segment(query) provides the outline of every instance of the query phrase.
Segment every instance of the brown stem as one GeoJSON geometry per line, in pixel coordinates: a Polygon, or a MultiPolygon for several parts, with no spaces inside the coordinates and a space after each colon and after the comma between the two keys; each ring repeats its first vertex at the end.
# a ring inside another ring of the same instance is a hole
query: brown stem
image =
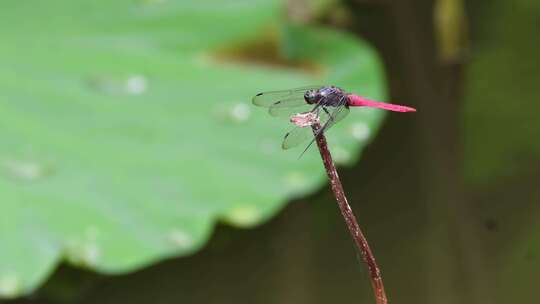
{"type": "Polygon", "coordinates": [[[334,164],[323,132],[317,132],[322,128],[318,122],[312,125],[313,132],[316,136],[316,140],[330,183],[342,215],[343,216],[350,233],[356,245],[362,256],[363,261],[365,262],[368,268],[372,286],[377,304],[384,304],[388,303],[382,279],[381,272],[377,264],[374,256],[365,237],[360,228],[354,215],[352,210],[349,205],[336,169],[334,164]]]}

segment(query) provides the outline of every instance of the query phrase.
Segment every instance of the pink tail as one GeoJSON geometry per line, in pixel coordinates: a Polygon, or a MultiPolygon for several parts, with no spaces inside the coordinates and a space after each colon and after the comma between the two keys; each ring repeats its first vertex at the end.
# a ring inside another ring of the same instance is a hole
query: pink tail
{"type": "Polygon", "coordinates": [[[354,95],[348,95],[349,99],[348,106],[364,106],[378,108],[398,112],[416,112],[415,108],[387,103],[375,101],[370,100],[360,96],[354,95]]]}

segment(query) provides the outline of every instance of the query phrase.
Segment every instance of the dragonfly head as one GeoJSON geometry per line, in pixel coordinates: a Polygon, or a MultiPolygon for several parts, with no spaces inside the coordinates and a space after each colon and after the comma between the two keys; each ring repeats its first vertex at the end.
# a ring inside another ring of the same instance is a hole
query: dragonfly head
{"type": "Polygon", "coordinates": [[[319,97],[318,90],[309,90],[305,92],[304,97],[305,101],[309,104],[316,104],[318,101],[319,97]]]}

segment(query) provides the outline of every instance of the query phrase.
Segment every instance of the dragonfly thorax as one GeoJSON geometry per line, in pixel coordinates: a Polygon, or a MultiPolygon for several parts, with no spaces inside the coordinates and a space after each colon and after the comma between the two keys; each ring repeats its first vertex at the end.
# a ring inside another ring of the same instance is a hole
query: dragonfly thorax
{"type": "Polygon", "coordinates": [[[333,86],[325,86],[315,90],[309,90],[305,92],[304,97],[306,103],[310,104],[314,104],[323,103],[320,105],[331,106],[337,106],[341,104],[342,97],[344,94],[343,90],[337,87],[333,86]]]}

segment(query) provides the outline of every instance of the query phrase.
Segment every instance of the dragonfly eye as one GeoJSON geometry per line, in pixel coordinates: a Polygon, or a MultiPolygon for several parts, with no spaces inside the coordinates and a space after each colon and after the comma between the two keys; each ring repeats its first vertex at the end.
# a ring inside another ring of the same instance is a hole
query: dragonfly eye
{"type": "Polygon", "coordinates": [[[309,90],[305,92],[304,97],[305,101],[309,104],[313,104],[317,102],[317,95],[315,91],[313,90],[309,90]]]}

